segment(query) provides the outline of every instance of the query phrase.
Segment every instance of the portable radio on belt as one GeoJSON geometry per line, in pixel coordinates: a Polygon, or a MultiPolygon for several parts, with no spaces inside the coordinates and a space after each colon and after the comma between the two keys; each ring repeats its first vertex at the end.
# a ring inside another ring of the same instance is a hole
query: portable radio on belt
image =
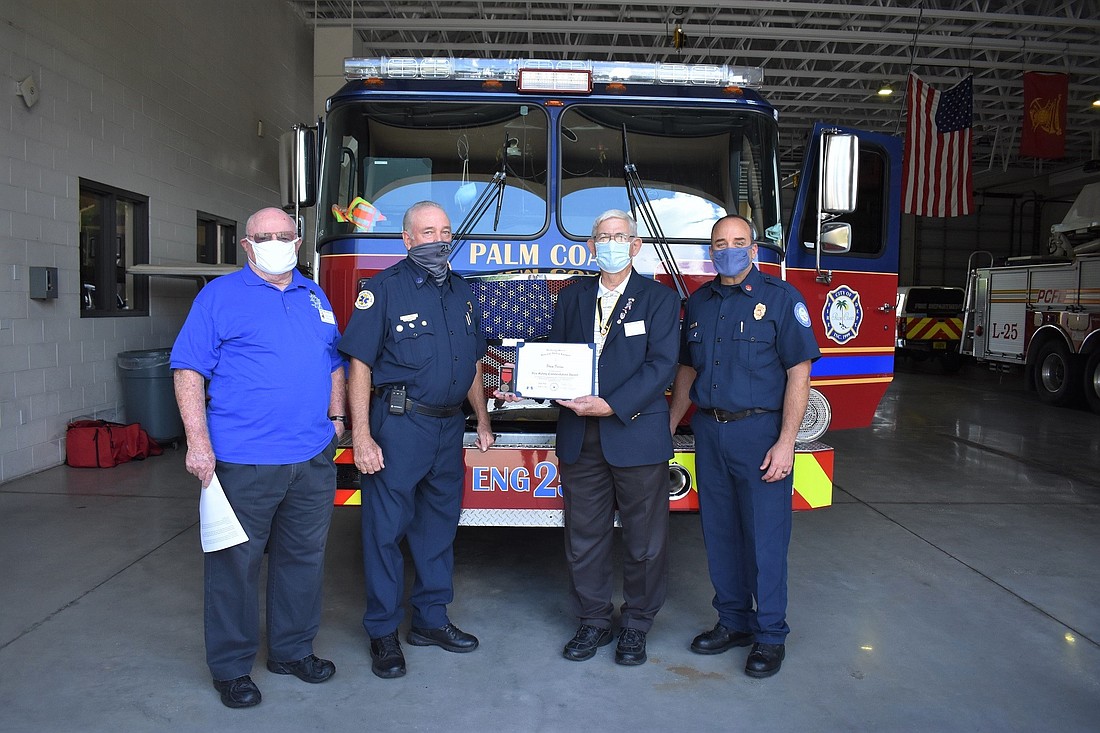
{"type": "Polygon", "coordinates": [[[405,387],[395,387],[390,390],[388,401],[388,405],[389,413],[393,415],[404,415],[406,410],[406,404],[407,392],[405,387]]]}

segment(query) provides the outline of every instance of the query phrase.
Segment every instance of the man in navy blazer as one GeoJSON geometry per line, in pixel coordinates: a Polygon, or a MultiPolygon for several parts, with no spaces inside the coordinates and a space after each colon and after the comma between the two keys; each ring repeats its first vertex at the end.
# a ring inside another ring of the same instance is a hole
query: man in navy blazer
{"type": "Polygon", "coordinates": [[[668,462],[673,455],[666,390],[674,376],[678,355],[680,302],[674,290],[634,271],[632,261],[643,246],[633,217],[624,211],[610,210],[597,217],[588,246],[600,266],[599,278],[588,278],[560,290],[548,341],[560,343],[596,343],[598,359],[596,394],[560,401],[556,448],[564,500],[565,548],[570,573],[572,602],[581,626],[562,652],[567,659],[584,662],[612,640],[612,549],[614,510],[618,507],[624,542],[623,603],[615,662],[634,666],[646,662],[646,636],[666,596],[668,565],[668,462]]]}

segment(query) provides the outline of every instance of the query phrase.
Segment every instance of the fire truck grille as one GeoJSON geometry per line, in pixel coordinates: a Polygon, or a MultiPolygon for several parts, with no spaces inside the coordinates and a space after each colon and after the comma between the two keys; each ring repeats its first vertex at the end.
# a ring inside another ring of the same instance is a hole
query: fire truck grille
{"type": "Polygon", "coordinates": [[[481,280],[470,277],[469,282],[482,311],[482,325],[486,338],[491,340],[512,339],[533,340],[544,338],[550,330],[556,297],[561,288],[567,286],[573,280],[523,279],[518,277],[512,280],[481,280]]]}
{"type": "Polygon", "coordinates": [[[576,280],[570,279],[533,278],[529,275],[517,275],[512,279],[501,279],[499,275],[486,278],[468,277],[468,281],[481,309],[483,332],[489,344],[484,360],[484,387],[488,396],[500,385],[500,366],[507,363],[515,363],[515,346],[504,346],[500,343],[506,339],[530,341],[544,339],[550,331],[556,299],[560,290],[576,280]]]}

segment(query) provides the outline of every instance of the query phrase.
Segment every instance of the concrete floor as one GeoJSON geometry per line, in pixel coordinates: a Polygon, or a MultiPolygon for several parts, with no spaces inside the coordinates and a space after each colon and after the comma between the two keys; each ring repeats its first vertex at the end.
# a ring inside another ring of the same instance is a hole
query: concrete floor
{"type": "Polygon", "coordinates": [[[760,682],[743,675],[745,648],[710,657],[691,654],[687,643],[714,620],[697,516],[676,515],[669,599],[649,637],[650,663],[636,669],[616,666],[610,645],[585,664],[565,661],[559,651],[576,626],[567,610],[560,530],[462,528],[456,546],[456,596],[451,619],[482,639],[480,650],[465,656],[405,645],[409,675],[389,682],[373,677],[360,619],[363,601],[357,509],[337,509],[329,545],[324,619],[315,650],[339,666],[333,681],[316,687],[265,671],[262,655],[253,674],[265,700],[254,710],[226,710],[212,688],[204,662],[196,482],[183,471],[183,451],[106,470],[57,468],[0,486],[0,731],[305,730],[458,731],[675,730],[1100,731],[1100,415],[1042,406],[1018,382],[972,368],[953,378],[920,368],[898,374],[871,428],[828,436],[837,449],[835,506],[796,515],[792,547],[788,655],[780,675],[760,682]]]}

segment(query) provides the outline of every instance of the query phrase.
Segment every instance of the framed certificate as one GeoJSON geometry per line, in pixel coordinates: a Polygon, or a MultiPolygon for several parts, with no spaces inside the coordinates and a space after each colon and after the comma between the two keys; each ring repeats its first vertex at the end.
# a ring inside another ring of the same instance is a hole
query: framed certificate
{"type": "Polygon", "coordinates": [[[516,345],[516,354],[513,392],[519,397],[539,399],[570,399],[593,394],[596,362],[596,344],[529,342],[519,341],[516,345]]]}

